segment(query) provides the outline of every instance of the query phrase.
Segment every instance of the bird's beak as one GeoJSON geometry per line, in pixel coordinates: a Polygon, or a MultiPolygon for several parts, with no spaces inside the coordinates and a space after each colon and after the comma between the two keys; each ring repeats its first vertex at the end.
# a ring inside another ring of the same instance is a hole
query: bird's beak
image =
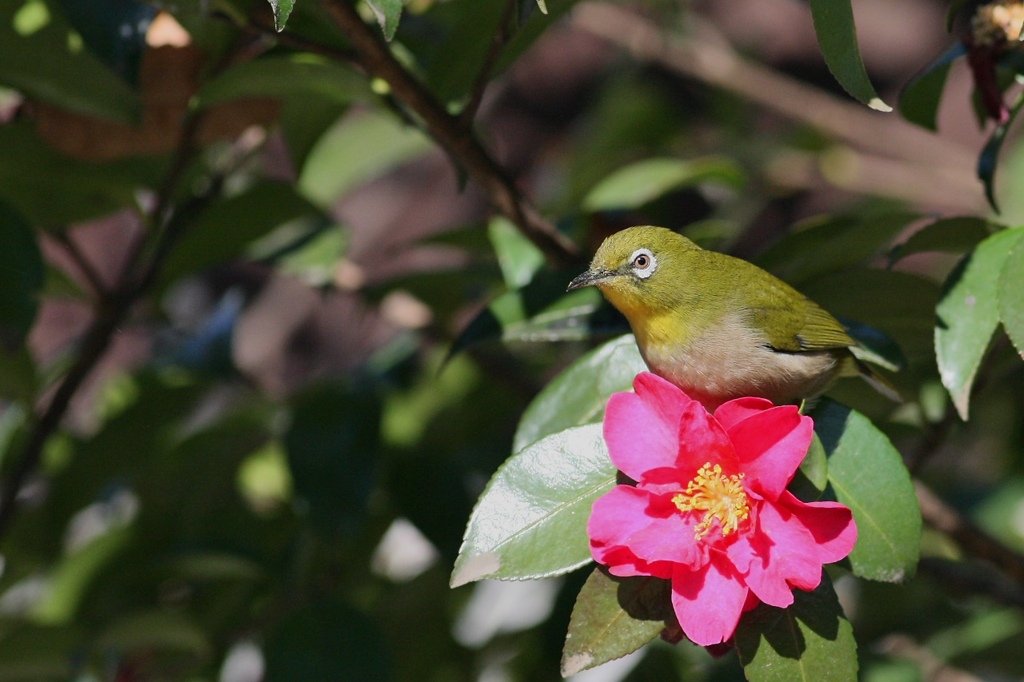
{"type": "Polygon", "coordinates": [[[614,273],[610,271],[602,269],[593,269],[593,268],[584,272],[572,280],[567,287],[567,291],[571,291],[589,286],[595,285],[611,277],[614,273]]]}

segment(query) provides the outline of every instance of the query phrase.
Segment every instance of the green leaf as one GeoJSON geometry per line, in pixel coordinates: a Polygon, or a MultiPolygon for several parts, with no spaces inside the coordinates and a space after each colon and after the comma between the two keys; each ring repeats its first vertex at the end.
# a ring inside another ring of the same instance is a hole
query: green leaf
{"type": "Polygon", "coordinates": [[[50,10],[54,6],[40,0],[31,0],[12,13],[15,2],[7,2],[0,28],[0,85],[15,89],[32,98],[83,114],[128,123],[136,120],[140,107],[138,96],[127,83],[116,75],[88,51],[71,49],[70,41],[71,28],[61,13],[50,10]]]}
{"type": "Polygon", "coordinates": [[[948,391],[962,419],[968,419],[970,395],[975,378],[992,336],[999,323],[998,295],[1000,274],[1009,254],[1024,237],[1024,227],[1000,232],[987,238],[951,273],[941,300],[936,308],[935,347],[941,381],[948,391]]]}
{"type": "Polygon", "coordinates": [[[624,319],[604,300],[596,289],[588,288],[565,293],[568,277],[564,272],[540,272],[529,284],[522,288],[502,294],[470,322],[452,346],[451,353],[455,354],[475,344],[498,341],[507,342],[539,342],[584,340],[597,336],[606,336],[628,329],[624,319]]]}
{"type": "Polygon", "coordinates": [[[46,278],[42,257],[35,233],[20,214],[0,199],[0,252],[5,260],[0,269],[0,290],[3,294],[0,298],[0,343],[12,352],[21,346],[36,316],[39,304],[38,295],[46,278]]]}
{"type": "Polygon", "coordinates": [[[146,36],[153,19],[157,13],[156,7],[141,2],[120,0],[60,0],[59,4],[66,17],[90,52],[128,82],[136,86],[142,56],[147,47],[146,36]]]}
{"type": "Polygon", "coordinates": [[[283,55],[272,55],[234,65],[203,85],[196,97],[196,106],[203,108],[240,98],[255,97],[300,98],[315,96],[342,104],[372,100],[374,96],[366,78],[336,61],[308,53],[283,55]]]}
{"type": "Polygon", "coordinates": [[[1024,237],[1015,244],[1007,256],[1000,275],[998,288],[999,317],[1008,335],[1020,355],[1024,358],[1024,296],[1020,290],[1024,282],[1024,237]]]}
{"type": "Polygon", "coordinates": [[[887,437],[872,424],[864,415],[825,398],[811,413],[816,431],[828,455],[828,478],[838,501],[851,509],[858,529],[858,539],[849,559],[854,574],[864,578],[889,582],[900,582],[914,575],[919,554],[921,517],[913,484],[899,454],[887,437]]]}
{"type": "Polygon", "coordinates": [[[887,113],[893,109],[881,100],[870,81],[860,55],[858,46],[853,12],[850,0],[809,0],[815,29],[822,54],[829,69],[841,86],[852,96],[872,108],[887,113]]]}
{"type": "Polygon", "coordinates": [[[1024,106],[1024,93],[1020,93],[1010,109],[1010,115],[1006,122],[995,127],[979,156],[977,164],[977,176],[982,181],[987,199],[991,207],[998,213],[999,209],[996,201],[994,184],[999,155],[1007,134],[1017,115],[1024,106]]]}
{"type": "Polygon", "coordinates": [[[849,335],[857,341],[857,345],[850,348],[851,352],[857,359],[868,362],[895,372],[905,366],[907,361],[901,350],[894,340],[882,331],[869,325],[854,321],[838,318],[846,328],[849,335]]]}
{"type": "Polygon", "coordinates": [[[339,385],[326,385],[309,391],[297,399],[293,411],[292,422],[283,439],[294,484],[295,495],[307,505],[307,513],[314,527],[327,535],[354,533],[362,522],[374,483],[379,451],[380,425],[382,408],[375,396],[355,392],[339,385]]]}
{"type": "Polygon", "coordinates": [[[691,160],[668,158],[647,159],[622,168],[605,178],[589,192],[581,204],[585,211],[598,211],[637,208],[671,192],[686,187],[691,187],[705,183],[714,183],[738,189],[744,184],[744,175],[741,167],[731,160],[713,157],[691,160]]]}
{"type": "Polygon", "coordinates": [[[566,677],[627,655],[655,638],[669,625],[675,624],[675,618],[671,608],[670,584],[667,580],[645,577],[619,578],[609,575],[603,566],[594,569],[578,595],[571,617],[562,656],[561,675],[566,677]]]}
{"type": "Polygon", "coordinates": [[[49,228],[61,227],[72,223],[96,218],[135,205],[136,188],[157,182],[156,174],[150,173],[157,166],[143,162],[94,164],[66,156],[55,151],[41,140],[28,122],[14,122],[0,127],[0,195],[34,225],[49,228]]]}
{"type": "Polygon", "coordinates": [[[796,227],[794,231],[772,246],[756,259],[758,265],[790,283],[796,285],[831,272],[843,270],[862,263],[885,248],[910,223],[919,218],[919,214],[907,212],[887,212],[889,213],[852,216],[822,216],[804,222],[796,227]]]}
{"type": "Polygon", "coordinates": [[[535,0],[537,1],[537,5],[540,10],[543,14],[547,14],[548,12],[545,0],[535,0]]]}
{"type": "Polygon", "coordinates": [[[385,682],[394,678],[391,673],[392,660],[384,639],[371,619],[347,605],[330,598],[321,598],[312,603],[301,607],[276,619],[276,624],[267,636],[264,650],[267,682],[289,682],[299,680],[358,680],[368,682],[385,682]]]}
{"type": "Polygon", "coordinates": [[[314,205],[298,193],[293,185],[273,182],[260,182],[242,193],[213,204],[197,217],[171,254],[161,274],[161,282],[166,285],[185,275],[200,273],[213,266],[242,256],[246,246],[285,223],[302,219],[324,219],[323,213],[314,205]]]}
{"type": "Polygon", "coordinates": [[[591,561],[586,525],[594,500],[614,487],[617,471],[610,461],[599,423],[566,430],[543,439],[509,458],[492,477],[472,513],[451,578],[452,588],[482,579],[534,579],[564,574],[591,561]]]}
{"type": "Polygon", "coordinates": [[[403,5],[402,0],[365,0],[375,15],[384,35],[385,39],[390,42],[393,38],[398,27],[403,5]]]}
{"type": "Polygon", "coordinates": [[[546,385],[523,413],[513,441],[513,451],[518,452],[534,442],[569,428],[597,422],[602,419],[607,401],[612,393],[632,390],[633,378],[646,368],[632,335],[625,335],[606,343],[582,356],[546,385]]]}
{"type": "Polygon", "coordinates": [[[79,627],[53,627],[11,622],[12,627],[0,637],[0,660],[4,661],[0,669],[0,682],[25,682],[31,680],[74,680],[76,652],[80,652],[85,642],[79,627]]]}
{"type": "Polygon", "coordinates": [[[803,501],[810,502],[820,499],[828,484],[828,461],[826,452],[819,436],[814,433],[808,452],[787,489],[803,501]]]}
{"type": "Polygon", "coordinates": [[[856,645],[851,626],[844,614],[829,578],[824,574],[821,585],[812,592],[794,590],[794,605],[782,609],[761,604],[742,616],[734,638],[734,644],[749,682],[790,682],[794,680],[829,682],[856,682],[858,667],[856,645]]]}
{"type": "Polygon", "coordinates": [[[933,131],[937,130],[937,111],[952,62],[956,59],[966,54],[966,47],[962,41],[956,41],[953,46],[947,49],[906,84],[899,97],[899,110],[906,120],[933,131]]]}
{"type": "Polygon", "coordinates": [[[30,405],[35,401],[39,385],[35,362],[25,345],[11,354],[0,347],[0,396],[9,400],[18,400],[30,405]]]}
{"type": "Polygon", "coordinates": [[[299,177],[298,187],[305,196],[322,208],[329,209],[339,197],[358,186],[432,149],[432,145],[426,136],[414,126],[404,126],[387,114],[368,112],[357,116],[345,117],[323,134],[309,154],[299,177]]]}
{"type": "Polygon", "coordinates": [[[48,587],[45,597],[35,604],[32,613],[36,622],[48,625],[70,624],[93,579],[120,555],[131,538],[131,531],[129,527],[119,527],[102,534],[84,547],[63,559],[50,574],[48,587]]]}
{"type": "Polygon", "coordinates": [[[100,650],[107,650],[125,655],[146,652],[153,650],[171,650],[186,653],[199,658],[205,658],[210,654],[212,647],[205,631],[185,615],[171,610],[154,610],[125,616],[117,620],[97,636],[95,644],[100,650]]]}
{"type": "Polygon", "coordinates": [[[934,282],[906,272],[874,269],[851,269],[823,277],[800,286],[802,292],[835,315],[870,325],[880,330],[893,339],[911,362],[918,360],[930,362],[933,350],[934,309],[939,297],[939,287],[934,282]]]}
{"type": "Polygon", "coordinates": [[[533,277],[545,264],[545,258],[543,252],[521,233],[511,222],[504,218],[496,217],[488,223],[488,234],[506,285],[510,289],[518,289],[529,283],[533,277]]]}
{"type": "Polygon", "coordinates": [[[890,253],[890,265],[913,254],[926,252],[964,253],[971,250],[980,242],[1002,227],[983,218],[970,216],[960,216],[937,220],[914,232],[904,241],[894,247],[890,253]]]}
{"type": "Polygon", "coordinates": [[[278,32],[283,31],[294,6],[296,0],[268,0],[273,12],[275,27],[278,32]]]}

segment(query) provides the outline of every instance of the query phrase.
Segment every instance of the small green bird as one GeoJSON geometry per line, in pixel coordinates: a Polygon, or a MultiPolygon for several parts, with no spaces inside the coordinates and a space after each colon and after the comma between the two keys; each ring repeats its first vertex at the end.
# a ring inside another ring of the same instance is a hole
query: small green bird
{"type": "Polygon", "coordinates": [[[761,396],[779,405],[811,398],[826,390],[836,377],[860,375],[890,399],[901,400],[892,385],[854,355],[859,346],[838,320],[780,279],[747,261],[701,248],[688,239],[664,227],[642,226],[628,228],[608,237],[599,247],[588,270],[571,281],[568,290],[594,285],[626,317],[634,333],[642,357],[651,371],[679,386],[710,409],[740,396],[761,396]]]}

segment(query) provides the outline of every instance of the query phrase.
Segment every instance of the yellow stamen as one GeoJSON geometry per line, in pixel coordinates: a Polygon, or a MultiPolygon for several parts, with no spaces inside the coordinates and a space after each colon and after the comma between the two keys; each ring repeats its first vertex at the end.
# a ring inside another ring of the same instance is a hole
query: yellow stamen
{"type": "Polygon", "coordinates": [[[681,512],[702,511],[707,512],[695,529],[695,539],[700,540],[710,531],[714,520],[718,520],[723,535],[726,536],[737,530],[739,523],[749,517],[749,502],[741,484],[743,474],[723,475],[721,465],[708,462],[698,470],[697,474],[688,484],[686,490],[674,496],[671,500],[681,512]]]}

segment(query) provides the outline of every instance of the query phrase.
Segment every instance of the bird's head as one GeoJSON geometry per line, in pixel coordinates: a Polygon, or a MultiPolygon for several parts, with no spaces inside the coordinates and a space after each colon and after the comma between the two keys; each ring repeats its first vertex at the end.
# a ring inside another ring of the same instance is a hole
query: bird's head
{"type": "Polygon", "coordinates": [[[625,229],[610,236],[599,247],[588,269],[570,282],[568,290],[596,285],[615,307],[632,319],[635,314],[644,314],[678,305],[678,295],[685,289],[686,272],[690,254],[700,251],[699,247],[687,238],[665,228],[649,226],[640,226],[625,229]]]}

